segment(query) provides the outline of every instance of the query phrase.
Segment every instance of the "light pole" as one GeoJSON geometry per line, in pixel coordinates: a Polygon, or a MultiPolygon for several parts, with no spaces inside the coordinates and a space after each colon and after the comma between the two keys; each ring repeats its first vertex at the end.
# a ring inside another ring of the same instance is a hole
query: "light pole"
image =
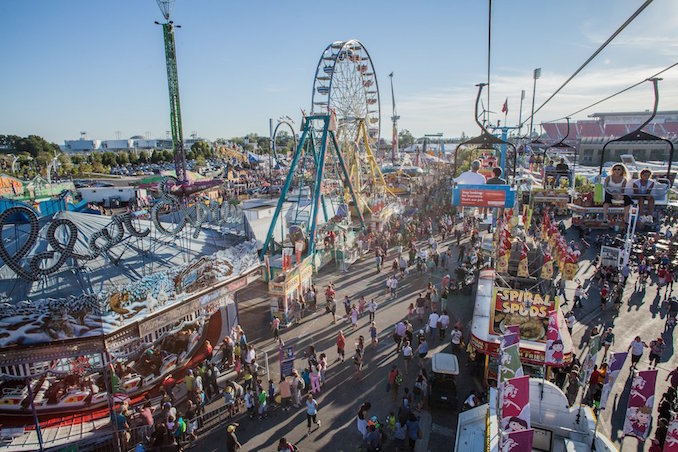
{"type": "Polygon", "coordinates": [[[525,90],[521,90],[520,106],[519,113],[518,131],[518,135],[520,138],[522,126],[522,113],[523,101],[525,97],[525,90]]]}
{"type": "Polygon", "coordinates": [[[530,137],[532,136],[533,120],[535,102],[536,86],[536,82],[539,77],[540,79],[541,72],[541,68],[537,68],[534,70],[533,77],[533,93],[531,113],[530,120],[530,127],[529,132],[528,132],[530,137]]]}

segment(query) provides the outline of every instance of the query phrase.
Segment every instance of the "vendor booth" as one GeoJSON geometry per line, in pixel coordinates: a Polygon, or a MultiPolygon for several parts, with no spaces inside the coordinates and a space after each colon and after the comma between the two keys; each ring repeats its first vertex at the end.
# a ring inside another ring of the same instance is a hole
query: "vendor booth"
{"type": "Polygon", "coordinates": [[[573,360],[573,344],[563,315],[559,308],[559,300],[530,291],[495,287],[495,270],[485,270],[480,272],[471,330],[470,345],[475,353],[484,354],[483,377],[484,382],[496,382],[498,365],[497,360],[501,338],[509,326],[518,325],[520,329],[520,344],[519,348],[522,365],[526,375],[543,378],[546,367],[546,335],[548,327],[548,311],[557,310],[559,327],[563,345],[563,362],[559,367],[566,366],[573,360]]]}
{"type": "MultiPolygon", "coordinates": [[[[309,291],[312,283],[313,265],[313,260],[310,255],[288,270],[283,266],[283,272],[274,277],[269,280],[269,291],[271,303],[271,319],[276,318],[280,319],[280,326],[285,327],[289,326],[293,323],[296,316],[296,301],[300,300],[303,295],[309,291]]],[[[283,261],[285,261],[285,257],[283,253],[283,261]]]]}

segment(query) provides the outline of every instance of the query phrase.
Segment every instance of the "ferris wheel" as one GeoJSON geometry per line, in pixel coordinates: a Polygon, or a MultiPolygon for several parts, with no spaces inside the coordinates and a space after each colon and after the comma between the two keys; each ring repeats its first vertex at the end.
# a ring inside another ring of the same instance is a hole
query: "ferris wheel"
{"type": "Polygon", "coordinates": [[[339,146],[346,159],[351,181],[357,192],[362,210],[371,210],[370,206],[379,197],[390,192],[386,185],[373,151],[376,151],[380,136],[380,99],[376,72],[370,56],[363,44],[356,39],[346,41],[336,41],[327,46],[323,52],[316,69],[312,95],[312,115],[334,114],[336,118],[336,134],[339,146]]]}
{"type": "Polygon", "coordinates": [[[337,120],[337,136],[341,143],[357,142],[359,136],[362,122],[365,125],[370,146],[376,146],[380,136],[380,100],[376,72],[368,52],[361,42],[356,39],[346,41],[335,41],[326,47],[318,63],[314,80],[312,98],[312,114],[326,114],[334,110],[337,120]]]}

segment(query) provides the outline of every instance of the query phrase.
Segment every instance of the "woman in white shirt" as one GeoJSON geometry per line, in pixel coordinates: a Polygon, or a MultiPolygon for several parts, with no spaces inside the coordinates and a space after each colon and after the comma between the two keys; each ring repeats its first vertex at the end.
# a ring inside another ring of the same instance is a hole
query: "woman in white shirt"
{"type": "Polygon", "coordinates": [[[409,364],[412,359],[413,353],[413,351],[409,341],[405,341],[402,350],[405,366],[405,372],[406,376],[408,374],[409,364]]]}
{"type": "Polygon", "coordinates": [[[608,211],[610,206],[614,203],[624,204],[624,221],[628,222],[629,213],[630,207],[633,203],[632,199],[626,193],[629,173],[624,164],[617,163],[612,166],[610,175],[605,178],[604,183],[605,197],[603,207],[603,221],[608,222],[608,211]]]}

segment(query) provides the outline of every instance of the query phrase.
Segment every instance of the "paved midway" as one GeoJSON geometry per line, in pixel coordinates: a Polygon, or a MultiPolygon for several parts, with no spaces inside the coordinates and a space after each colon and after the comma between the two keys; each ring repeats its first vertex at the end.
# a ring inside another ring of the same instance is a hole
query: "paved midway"
{"type": "MultiPolygon", "coordinates": [[[[369,415],[377,415],[383,423],[390,410],[397,411],[397,406],[385,391],[387,376],[392,364],[396,362],[403,371],[402,357],[395,357],[395,345],[391,337],[393,324],[407,316],[407,307],[426,286],[430,277],[432,282],[439,283],[444,273],[440,271],[418,274],[414,270],[399,283],[397,299],[389,300],[384,293],[386,273],[377,274],[372,254],[368,254],[350,267],[348,273],[341,274],[331,265],[313,277],[320,294],[317,311],[305,317],[300,324],[283,331],[281,335],[286,344],[295,344],[297,355],[295,367],[301,371],[305,366],[304,352],[309,345],[314,345],[318,353],[326,352],[328,359],[327,382],[317,399],[322,426],[307,437],[305,409],[300,408],[285,412],[274,409],[266,420],[251,420],[241,415],[235,419],[241,424],[236,433],[245,450],[276,450],[279,439],[284,436],[303,450],[356,451],[361,442],[356,426],[356,414],[361,403],[368,400],[373,405],[369,415]],[[342,320],[333,325],[324,310],[324,287],[332,280],[337,288],[338,314],[344,310],[341,301],[346,293],[356,303],[360,295],[375,297],[379,305],[376,316],[380,342],[375,350],[366,345],[364,378],[357,382],[353,377],[353,365],[350,358],[358,336],[363,335],[369,345],[368,314],[359,319],[359,330],[351,331],[349,322],[342,320]],[[347,338],[345,363],[336,362],[336,337],[339,329],[343,329],[347,338]]],[[[667,349],[659,366],[655,406],[666,389],[666,376],[678,363],[673,351],[674,343],[671,332],[663,333],[667,306],[656,297],[656,283],[650,283],[644,292],[634,291],[635,275],[631,275],[619,314],[611,306],[603,313],[600,307],[600,287],[588,279],[594,272],[592,262],[599,250],[591,248],[584,252],[577,278],[583,282],[589,293],[583,308],[574,310],[578,320],[573,332],[573,341],[578,356],[583,356],[592,327],[613,326],[616,340],[610,351],[624,351],[637,333],[646,343],[663,334],[667,349]]],[[[274,383],[280,379],[277,344],[273,342],[269,324],[269,301],[264,283],[257,283],[238,295],[240,321],[250,341],[257,349],[261,363],[264,350],[268,352],[269,370],[274,383]]],[[[631,384],[628,359],[608,400],[608,408],[602,411],[598,428],[612,439],[623,452],[648,450],[656,425],[656,419],[645,445],[630,437],[622,443],[621,432],[631,384]]],[[[417,442],[417,451],[447,451],[453,449],[457,417],[453,410],[436,408],[420,413],[425,437],[417,442]]],[[[455,295],[447,306],[453,321],[459,318],[466,327],[464,332],[467,337],[471,321],[475,292],[470,296],[455,295]]],[[[458,396],[460,405],[471,389],[482,389],[480,378],[467,366],[465,352],[460,358],[461,375],[458,380],[458,396]]],[[[208,451],[223,450],[226,424],[203,436],[190,447],[195,450],[208,451]]],[[[428,356],[437,351],[450,351],[449,335],[441,345],[437,340],[428,356]]],[[[564,309],[571,308],[575,284],[570,281],[567,288],[568,305],[564,309]]],[[[413,387],[415,373],[410,371],[402,387],[413,387]]],[[[647,350],[638,367],[642,370],[648,367],[647,350]]],[[[387,267],[396,254],[392,247],[385,262],[387,267]]],[[[457,256],[456,246],[450,245],[453,249],[453,263],[457,256]]],[[[222,402],[218,401],[210,405],[211,410],[222,402]]],[[[602,360],[602,353],[598,354],[598,365],[602,360]]],[[[446,250],[449,241],[441,246],[446,250]]],[[[391,450],[390,441],[385,450],[391,450]]]]}
{"type": "MultiPolygon", "coordinates": [[[[235,419],[240,423],[237,433],[244,450],[276,450],[279,439],[284,436],[303,450],[356,451],[361,443],[361,437],[356,428],[356,415],[361,402],[368,401],[373,405],[369,415],[377,415],[382,423],[391,410],[396,412],[405,387],[412,388],[416,375],[414,363],[403,383],[396,403],[391,402],[391,396],[385,392],[388,373],[395,362],[403,372],[403,358],[395,355],[395,344],[392,338],[393,327],[398,320],[407,318],[408,308],[420,291],[425,291],[428,281],[439,284],[445,273],[441,271],[419,274],[413,269],[399,284],[397,298],[391,299],[385,295],[386,270],[378,274],[372,254],[368,254],[351,266],[347,273],[339,273],[331,264],[313,278],[319,292],[318,311],[304,318],[301,324],[282,331],[281,337],[286,344],[294,344],[297,355],[295,366],[300,372],[306,366],[303,352],[311,345],[316,347],[317,354],[327,353],[329,365],[326,375],[327,382],[317,399],[319,403],[319,418],[323,425],[306,438],[306,410],[302,408],[284,412],[277,408],[264,420],[249,420],[246,416],[235,419]],[[368,317],[367,312],[359,319],[359,329],[352,331],[350,322],[338,317],[343,311],[342,299],[347,294],[355,304],[363,294],[368,301],[374,296],[378,304],[376,318],[379,340],[376,350],[370,346],[368,317]],[[362,380],[356,381],[353,377],[354,368],[351,357],[359,335],[366,337],[365,367],[362,380]],[[332,324],[331,317],[324,310],[324,289],[330,281],[335,282],[338,324],[332,324]],[[346,362],[336,362],[336,338],[340,328],[346,334],[346,362]]],[[[277,344],[273,341],[269,323],[269,300],[262,283],[257,283],[238,295],[240,321],[250,341],[257,349],[260,363],[264,351],[268,352],[270,374],[274,382],[279,381],[279,365],[277,344]],[[250,296],[251,291],[255,291],[256,296],[250,296]]],[[[456,423],[456,412],[435,407],[432,412],[425,409],[420,413],[424,439],[418,441],[416,450],[452,450],[456,423]]],[[[470,326],[474,297],[458,295],[446,304],[453,320],[461,318],[462,322],[470,326]]],[[[225,426],[205,435],[192,445],[193,449],[204,451],[220,450],[223,446],[225,426]]],[[[459,380],[458,394],[461,403],[472,387],[483,389],[479,379],[463,378],[469,375],[464,356],[460,358],[462,376],[459,380]]],[[[428,371],[432,352],[450,351],[449,334],[442,344],[436,339],[428,355],[428,371]]],[[[395,248],[391,248],[385,262],[388,266],[397,255],[395,248]]],[[[453,246],[453,261],[457,261],[456,246],[453,246]]],[[[415,332],[420,325],[414,320],[415,332]]]]}

